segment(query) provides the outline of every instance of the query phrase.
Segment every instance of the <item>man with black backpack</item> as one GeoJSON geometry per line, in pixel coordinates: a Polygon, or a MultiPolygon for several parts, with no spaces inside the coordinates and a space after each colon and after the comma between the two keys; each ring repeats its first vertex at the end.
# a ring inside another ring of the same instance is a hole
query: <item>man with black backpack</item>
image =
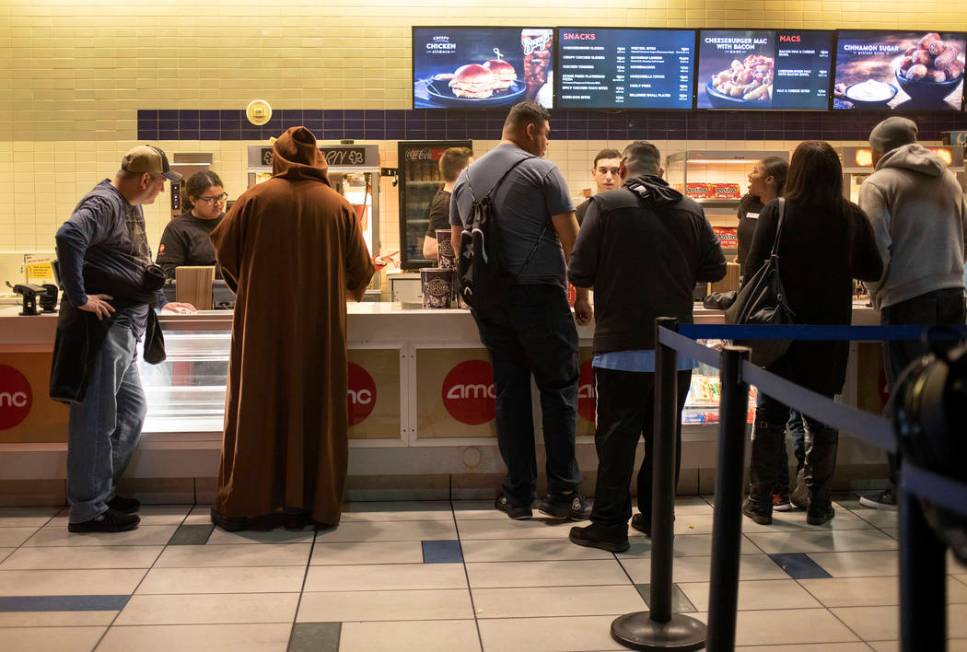
{"type": "MultiPolygon", "coordinates": [[[[575,435],[578,376],[577,331],[566,297],[565,266],[579,230],[566,182],[557,166],[544,159],[550,128],[548,112],[536,103],[523,101],[512,108],[504,124],[501,143],[463,172],[452,190],[450,218],[455,249],[458,253],[461,295],[468,302],[493,365],[496,394],[496,420],[499,448],[508,471],[495,507],[514,519],[531,519],[537,476],[530,382],[532,373],[540,392],[548,492],[537,508],[555,519],[583,520],[588,517],[589,507],[579,491],[581,476],[575,457],[575,435]]],[[[591,319],[586,291],[576,305],[577,318],[583,323],[591,319]]]]}
{"type": "MultiPolygon", "coordinates": [[[[645,457],[637,478],[639,512],[630,525],[650,537],[653,464],[654,376],[655,319],[662,316],[675,317],[682,323],[692,322],[693,309],[692,289],[698,281],[717,281],[726,274],[726,263],[718,240],[699,205],[664,182],[660,151],[650,143],[638,140],[624,149],[620,169],[624,187],[593,196],[572,255],[568,278],[576,287],[595,289],[594,377],[597,396],[596,442],[599,464],[591,526],[571,528],[570,540],[579,545],[621,553],[629,548],[627,529],[632,510],[629,486],[634,468],[635,452],[639,439],[644,435],[645,457]]],[[[680,414],[689,389],[692,361],[680,359],[677,403],[680,414]]],[[[677,469],[680,463],[680,424],[677,469]]]]}

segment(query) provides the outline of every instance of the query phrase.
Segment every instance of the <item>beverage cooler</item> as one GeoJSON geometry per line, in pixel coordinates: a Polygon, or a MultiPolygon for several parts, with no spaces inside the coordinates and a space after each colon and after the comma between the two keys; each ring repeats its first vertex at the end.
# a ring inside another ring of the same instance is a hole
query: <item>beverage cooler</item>
{"type": "Polygon", "coordinates": [[[444,152],[451,147],[473,148],[471,141],[400,141],[398,150],[401,260],[403,269],[418,269],[422,267],[432,267],[436,265],[422,256],[423,240],[426,234],[429,222],[428,215],[430,204],[437,191],[443,187],[443,181],[439,169],[439,161],[444,152]]]}

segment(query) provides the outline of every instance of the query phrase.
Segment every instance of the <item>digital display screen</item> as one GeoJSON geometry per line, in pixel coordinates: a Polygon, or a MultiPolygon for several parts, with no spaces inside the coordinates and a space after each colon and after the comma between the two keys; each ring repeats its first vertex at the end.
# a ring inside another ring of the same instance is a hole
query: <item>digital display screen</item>
{"type": "Polygon", "coordinates": [[[549,109],[554,104],[554,30],[550,28],[468,27],[413,27],[413,59],[414,109],[468,109],[507,108],[525,100],[535,101],[549,109]]]}
{"type": "Polygon", "coordinates": [[[787,30],[701,30],[699,37],[697,96],[697,107],[704,109],[759,110],[824,110],[828,109],[833,40],[833,33],[829,31],[787,30]]]}
{"type": "Polygon", "coordinates": [[[834,95],[834,110],[906,111],[960,111],[963,103],[966,34],[925,32],[840,31],[838,35],[834,95]]]}
{"type": "Polygon", "coordinates": [[[695,59],[694,54],[695,30],[595,28],[558,28],[558,106],[564,108],[621,109],[691,109],[692,94],[695,59]]]}

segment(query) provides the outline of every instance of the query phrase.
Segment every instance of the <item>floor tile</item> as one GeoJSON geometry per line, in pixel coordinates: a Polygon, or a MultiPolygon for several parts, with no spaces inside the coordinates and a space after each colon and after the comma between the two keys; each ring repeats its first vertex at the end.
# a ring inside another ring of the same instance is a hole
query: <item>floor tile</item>
{"type": "Polygon", "coordinates": [[[208,652],[237,652],[242,649],[248,652],[285,652],[292,626],[287,624],[256,624],[147,626],[112,627],[98,647],[98,652],[169,652],[173,650],[204,650],[208,652]]]}
{"type": "MultiPolygon", "coordinates": [[[[674,556],[711,556],[712,548],[712,534],[693,534],[691,535],[676,535],[674,539],[674,556]]],[[[650,557],[652,544],[650,540],[645,538],[632,538],[630,549],[623,553],[618,553],[619,558],[642,557],[650,557]]],[[[740,554],[754,554],[763,552],[747,538],[742,536],[740,554]]]]}
{"type": "Polygon", "coordinates": [[[298,623],[294,624],[287,652],[338,652],[340,643],[342,623],[338,622],[314,622],[310,623],[298,623]]]}
{"type": "Polygon", "coordinates": [[[433,541],[422,541],[423,559],[423,563],[462,563],[464,561],[459,541],[453,540],[437,540],[433,541]]]}
{"type": "Polygon", "coordinates": [[[252,623],[292,623],[299,600],[299,593],[287,593],[229,594],[198,595],[136,595],[132,597],[115,622],[116,626],[138,625],[209,624],[252,623]]]}
{"type": "MultiPolygon", "coordinates": [[[[681,590],[678,584],[672,583],[672,606],[671,604],[672,613],[693,613],[697,611],[694,605],[681,590]]],[[[650,607],[651,601],[651,592],[652,586],[649,584],[636,584],[636,588],[643,601],[650,607]]]]}
{"type": "Polygon", "coordinates": [[[0,507],[0,528],[24,528],[28,527],[37,528],[44,526],[57,514],[59,508],[51,507],[0,507]]]}
{"type": "Polygon", "coordinates": [[[171,538],[169,542],[169,546],[196,545],[205,545],[210,538],[215,526],[211,524],[201,524],[195,525],[190,524],[186,525],[180,525],[171,538]]]}
{"type": "Polygon", "coordinates": [[[13,596],[28,595],[32,596],[69,595],[122,595],[132,593],[147,571],[143,569],[105,569],[101,570],[0,570],[0,596],[13,596]]]}
{"type": "MultiPolygon", "coordinates": [[[[509,520],[507,516],[501,512],[495,509],[493,500],[468,501],[454,501],[453,506],[453,514],[458,522],[469,520],[509,520]]],[[[535,516],[539,513],[535,510],[535,516]]]]}
{"type": "Polygon", "coordinates": [[[0,564],[10,556],[17,549],[12,547],[7,548],[0,548],[0,564]]]}
{"type": "Polygon", "coordinates": [[[210,568],[155,568],[150,571],[137,591],[137,595],[154,594],[195,594],[218,593],[275,593],[300,592],[306,569],[298,566],[287,567],[266,567],[238,568],[232,567],[210,568]]]}
{"type": "Polygon", "coordinates": [[[852,643],[836,643],[793,645],[743,646],[736,646],[736,652],[870,652],[870,648],[866,643],[858,642],[852,643]]]}
{"type": "Polygon", "coordinates": [[[37,532],[38,528],[32,527],[6,527],[0,529],[0,547],[17,547],[21,545],[37,532]]]}
{"type": "MultiPolygon", "coordinates": [[[[752,555],[740,555],[740,579],[745,580],[789,579],[788,575],[765,554],[756,554],[752,555]]],[[[674,558],[673,577],[675,582],[707,582],[710,578],[711,557],[699,556],[674,558]]],[[[636,584],[645,584],[650,582],[651,564],[651,558],[621,559],[622,564],[636,584]]]]}
{"type": "MultiPolygon", "coordinates": [[[[814,597],[793,579],[780,580],[739,581],[738,610],[797,609],[818,608],[822,606],[814,597]]],[[[708,611],[710,583],[706,582],[699,583],[679,583],[678,585],[692,603],[700,612],[708,611]]]]}
{"type": "Polygon", "coordinates": [[[14,628],[0,628],[0,649],[11,652],[90,652],[94,647],[106,629],[105,627],[61,627],[39,628],[14,628]]]}
{"type": "Polygon", "coordinates": [[[461,545],[465,561],[470,562],[548,561],[586,560],[597,559],[613,559],[613,554],[602,550],[575,545],[568,540],[552,539],[522,539],[518,540],[462,540],[461,545]]]}
{"type": "Polygon", "coordinates": [[[504,518],[499,520],[481,520],[475,519],[464,521],[459,521],[459,537],[461,541],[474,540],[505,540],[528,539],[567,539],[572,524],[538,519],[519,521],[504,518]]]}
{"type": "MultiPolygon", "coordinates": [[[[888,641],[897,640],[899,635],[899,611],[897,606],[879,606],[877,607],[848,607],[831,609],[831,611],[862,638],[867,641],[888,641]]],[[[967,604],[948,605],[948,637],[953,638],[967,638],[967,604]]]]}
{"type": "Polygon", "coordinates": [[[807,555],[804,553],[775,553],[768,556],[778,565],[792,578],[798,580],[828,578],[832,576],[829,573],[807,555]]]}
{"type": "Polygon", "coordinates": [[[752,533],[747,536],[759,547],[767,553],[816,552],[874,551],[893,550],[897,548],[897,541],[878,530],[848,530],[816,531],[808,530],[789,532],[752,533]]]}
{"type": "MultiPolygon", "coordinates": [[[[837,506],[835,516],[832,520],[821,526],[810,526],[806,521],[807,514],[805,510],[798,510],[787,512],[773,512],[773,521],[770,531],[781,530],[781,531],[792,530],[818,531],[825,530],[861,530],[870,528],[870,523],[860,518],[855,514],[844,508],[837,506]]],[[[743,522],[743,528],[750,521],[746,518],[743,522]]]]}
{"type": "MultiPolygon", "coordinates": [[[[739,611],[737,618],[737,645],[753,646],[775,646],[793,644],[820,644],[859,641],[858,637],[839,621],[835,616],[825,609],[739,611]]],[[[694,616],[707,623],[707,613],[701,613],[694,616]]]]}
{"type": "Polygon", "coordinates": [[[22,547],[0,564],[0,570],[21,570],[64,569],[68,570],[122,568],[151,568],[164,548],[160,546],[86,546],[84,547],[22,547]]]}
{"type": "Polygon", "coordinates": [[[371,652],[375,650],[391,650],[398,652],[480,652],[480,645],[477,629],[473,620],[457,621],[391,622],[348,622],[343,624],[339,652],[371,652]]]}
{"type": "Polygon", "coordinates": [[[60,547],[85,546],[151,546],[166,545],[177,527],[173,525],[165,526],[140,526],[132,531],[113,533],[69,533],[64,520],[64,526],[53,525],[42,528],[23,545],[30,547],[36,546],[45,547],[53,546],[60,547]]]}
{"type": "Polygon", "coordinates": [[[338,591],[448,589],[467,589],[467,581],[463,566],[454,564],[422,564],[350,566],[310,566],[304,591],[338,591]]]}
{"type": "Polygon", "coordinates": [[[628,577],[619,564],[613,559],[609,560],[524,562],[469,563],[466,566],[471,588],[495,588],[573,586],[630,585],[628,577]]]}
{"type": "Polygon", "coordinates": [[[195,505],[191,510],[183,522],[186,525],[207,525],[211,524],[211,505],[195,505]]]}
{"type": "Polygon", "coordinates": [[[281,528],[268,531],[251,531],[229,532],[216,526],[208,540],[209,545],[259,544],[278,543],[311,543],[315,536],[315,527],[308,527],[303,530],[288,530],[281,528]]]}
{"type": "Polygon", "coordinates": [[[0,612],[29,612],[92,611],[119,611],[125,606],[130,596],[125,595],[42,595],[0,596],[0,612]]]}
{"type": "Polygon", "coordinates": [[[578,652],[616,649],[616,644],[610,635],[611,624],[615,617],[611,615],[604,616],[497,619],[479,621],[480,632],[486,652],[552,652],[569,651],[578,652]]]}
{"type": "Polygon", "coordinates": [[[23,612],[0,612],[0,628],[15,627],[73,627],[98,626],[107,627],[112,623],[118,614],[117,610],[105,611],[23,612]]]}
{"type": "Polygon", "coordinates": [[[297,543],[295,544],[266,544],[258,546],[214,545],[196,545],[170,546],[165,549],[155,565],[158,568],[185,568],[212,567],[305,566],[308,561],[311,543],[297,543]]]}
{"type": "Polygon", "coordinates": [[[852,552],[809,553],[809,557],[821,566],[833,577],[861,577],[884,576],[897,576],[899,572],[898,552],[894,551],[852,552]]]}
{"type": "Polygon", "coordinates": [[[374,543],[356,542],[334,543],[317,542],[313,548],[311,564],[318,565],[396,564],[423,563],[422,541],[404,541],[402,542],[382,542],[374,543]]]}
{"type": "Polygon", "coordinates": [[[897,530],[898,526],[898,512],[893,511],[870,509],[858,509],[852,514],[878,528],[892,532],[897,530]]]}
{"type": "Polygon", "coordinates": [[[827,579],[803,580],[799,582],[826,607],[849,607],[898,605],[899,596],[899,581],[897,577],[869,577],[853,578],[845,577],[827,579]]]}
{"type": "Polygon", "coordinates": [[[469,591],[465,588],[445,590],[370,591],[307,592],[303,594],[297,621],[306,622],[338,621],[342,622],[361,621],[401,621],[473,619],[474,613],[469,591]]]}
{"type": "Polygon", "coordinates": [[[387,522],[383,521],[342,523],[336,529],[318,533],[316,541],[325,543],[332,542],[364,542],[457,539],[457,532],[453,521],[431,521],[413,521],[387,522]]]}
{"type": "Polygon", "coordinates": [[[448,501],[401,501],[399,502],[356,502],[348,504],[342,514],[342,523],[355,522],[367,522],[390,521],[394,522],[411,521],[426,521],[431,520],[453,522],[453,512],[448,501]]]}
{"type": "Polygon", "coordinates": [[[616,615],[647,608],[635,587],[628,584],[621,586],[564,587],[473,589],[474,604],[478,619],[528,617],[616,615]]]}
{"type": "MultiPolygon", "coordinates": [[[[900,652],[900,646],[899,641],[878,641],[868,643],[875,652],[900,652]]],[[[967,639],[951,639],[947,641],[947,652],[967,652],[967,639]]]]}

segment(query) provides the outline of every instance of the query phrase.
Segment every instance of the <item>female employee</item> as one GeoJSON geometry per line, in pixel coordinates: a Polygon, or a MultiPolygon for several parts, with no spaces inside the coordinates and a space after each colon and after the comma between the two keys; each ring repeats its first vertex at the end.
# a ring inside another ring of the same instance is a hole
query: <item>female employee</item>
{"type": "Polygon", "coordinates": [[[740,271],[743,277],[749,277],[756,271],[744,269],[760,212],[764,206],[781,195],[785,184],[788,168],[786,161],[779,157],[767,157],[757,163],[748,177],[749,185],[748,193],[741,199],[738,215],[739,224],[738,231],[738,249],[737,262],[743,267],[740,271]]]}
{"type": "Polygon", "coordinates": [[[157,261],[168,278],[175,278],[175,269],[180,266],[203,266],[216,265],[216,258],[210,237],[212,232],[222,220],[227,197],[221,180],[214,171],[201,171],[190,176],[186,182],[187,210],[180,216],[169,223],[164,230],[159,248],[157,261]]]}

